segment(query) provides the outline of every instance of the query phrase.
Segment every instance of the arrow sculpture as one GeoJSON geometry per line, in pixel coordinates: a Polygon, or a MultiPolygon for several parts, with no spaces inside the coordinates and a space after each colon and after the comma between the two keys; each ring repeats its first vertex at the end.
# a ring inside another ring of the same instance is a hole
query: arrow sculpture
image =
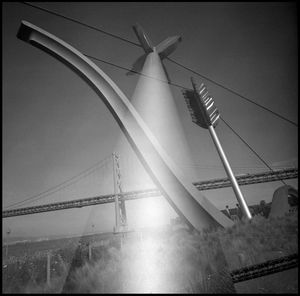
{"type": "Polygon", "coordinates": [[[234,192],[244,215],[248,219],[252,218],[251,214],[245,199],[240,189],[227,158],[218,138],[214,128],[219,122],[220,115],[218,110],[214,104],[214,100],[208,93],[206,86],[202,83],[198,90],[196,84],[192,77],[193,90],[185,90],[183,93],[185,97],[187,105],[190,111],[192,118],[193,122],[202,127],[209,130],[210,133],[217,150],[222,162],[229,179],[231,181],[234,192]]]}

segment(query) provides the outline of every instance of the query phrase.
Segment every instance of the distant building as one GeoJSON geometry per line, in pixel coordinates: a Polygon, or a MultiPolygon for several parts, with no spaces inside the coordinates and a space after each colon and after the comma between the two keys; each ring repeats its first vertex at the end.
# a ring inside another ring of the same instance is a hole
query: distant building
{"type": "Polygon", "coordinates": [[[293,187],[288,185],[284,185],[284,186],[278,188],[274,193],[269,217],[279,217],[283,216],[287,213],[296,212],[298,211],[298,191],[294,188],[293,187]]]}

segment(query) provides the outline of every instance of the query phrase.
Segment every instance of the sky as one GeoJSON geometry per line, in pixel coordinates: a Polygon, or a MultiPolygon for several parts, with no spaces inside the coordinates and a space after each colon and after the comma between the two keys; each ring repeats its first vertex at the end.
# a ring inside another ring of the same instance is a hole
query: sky
{"type": "MultiPolygon", "coordinates": [[[[100,161],[106,159],[96,178],[99,183],[94,189],[98,194],[111,193],[113,189],[111,164],[108,159],[112,152],[120,150],[120,142],[127,142],[119,127],[103,103],[84,81],[64,65],[40,50],[16,38],[16,34],[23,19],[57,36],[84,53],[130,69],[136,60],[143,53],[141,48],[21,3],[3,2],[2,7],[2,62],[3,66],[2,133],[3,184],[2,203],[3,208],[42,192],[76,175],[100,161]]],[[[137,43],[132,27],[136,23],[141,24],[155,45],[170,36],[181,35],[182,41],[170,58],[198,72],[293,121],[298,123],[298,65],[297,42],[297,8],[295,3],[271,2],[266,3],[144,2],[35,2],[34,4],[80,21],[137,43]]],[[[205,83],[222,116],[271,167],[298,166],[298,128],[210,82],[166,60],[164,64],[172,82],[190,88],[190,76],[194,77],[198,84],[205,83]]],[[[43,236],[79,234],[88,231],[111,231],[114,224],[113,204],[9,218],[3,220],[3,237],[10,228],[11,236],[43,236]]],[[[181,168],[196,170],[196,181],[222,177],[226,175],[208,131],[199,127],[192,122],[179,87],[170,86],[191,154],[192,163],[177,163],[181,168]]],[[[268,170],[254,154],[221,121],[216,130],[222,145],[235,174],[260,172],[268,170]]],[[[133,228],[152,225],[156,218],[155,214],[148,212],[151,207],[164,214],[162,221],[168,223],[174,212],[162,198],[126,202],[129,225],[133,228]]],[[[99,67],[111,78],[130,99],[139,79],[138,75],[126,75],[126,71],[96,61],[99,67]]],[[[258,203],[263,199],[270,203],[274,192],[283,183],[274,182],[240,187],[249,205],[258,203]]],[[[202,192],[217,208],[222,209],[227,205],[234,208],[236,200],[231,188],[202,192]]],[[[81,188],[75,191],[79,196],[64,194],[49,196],[27,206],[85,197],[91,194],[90,185],[77,185],[81,188]]],[[[134,159],[120,155],[124,191],[140,188],[130,176],[134,159]]],[[[286,183],[298,188],[298,180],[285,180],[286,183]]]]}

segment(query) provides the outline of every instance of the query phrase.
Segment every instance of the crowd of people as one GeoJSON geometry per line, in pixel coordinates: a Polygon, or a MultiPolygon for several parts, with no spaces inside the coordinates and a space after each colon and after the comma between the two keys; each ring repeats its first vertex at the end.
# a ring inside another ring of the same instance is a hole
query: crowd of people
{"type": "MultiPolygon", "coordinates": [[[[270,206],[268,206],[264,200],[262,200],[259,205],[251,206],[249,208],[250,212],[252,216],[259,215],[264,217],[267,218],[270,211],[270,206]]],[[[229,206],[227,204],[224,211],[223,212],[227,217],[233,220],[241,220],[243,216],[243,213],[238,203],[236,203],[236,207],[234,208],[229,208],[229,206]]]]}

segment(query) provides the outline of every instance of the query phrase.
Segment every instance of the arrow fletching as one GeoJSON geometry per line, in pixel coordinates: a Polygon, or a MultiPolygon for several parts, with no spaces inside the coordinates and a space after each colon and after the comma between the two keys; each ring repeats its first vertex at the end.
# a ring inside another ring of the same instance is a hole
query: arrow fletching
{"type": "Polygon", "coordinates": [[[213,98],[209,94],[206,86],[202,83],[199,88],[197,86],[192,77],[191,79],[193,87],[192,91],[188,89],[183,91],[186,103],[192,118],[192,121],[201,127],[207,129],[211,124],[214,128],[218,124],[220,116],[219,112],[215,105],[213,98]]]}

